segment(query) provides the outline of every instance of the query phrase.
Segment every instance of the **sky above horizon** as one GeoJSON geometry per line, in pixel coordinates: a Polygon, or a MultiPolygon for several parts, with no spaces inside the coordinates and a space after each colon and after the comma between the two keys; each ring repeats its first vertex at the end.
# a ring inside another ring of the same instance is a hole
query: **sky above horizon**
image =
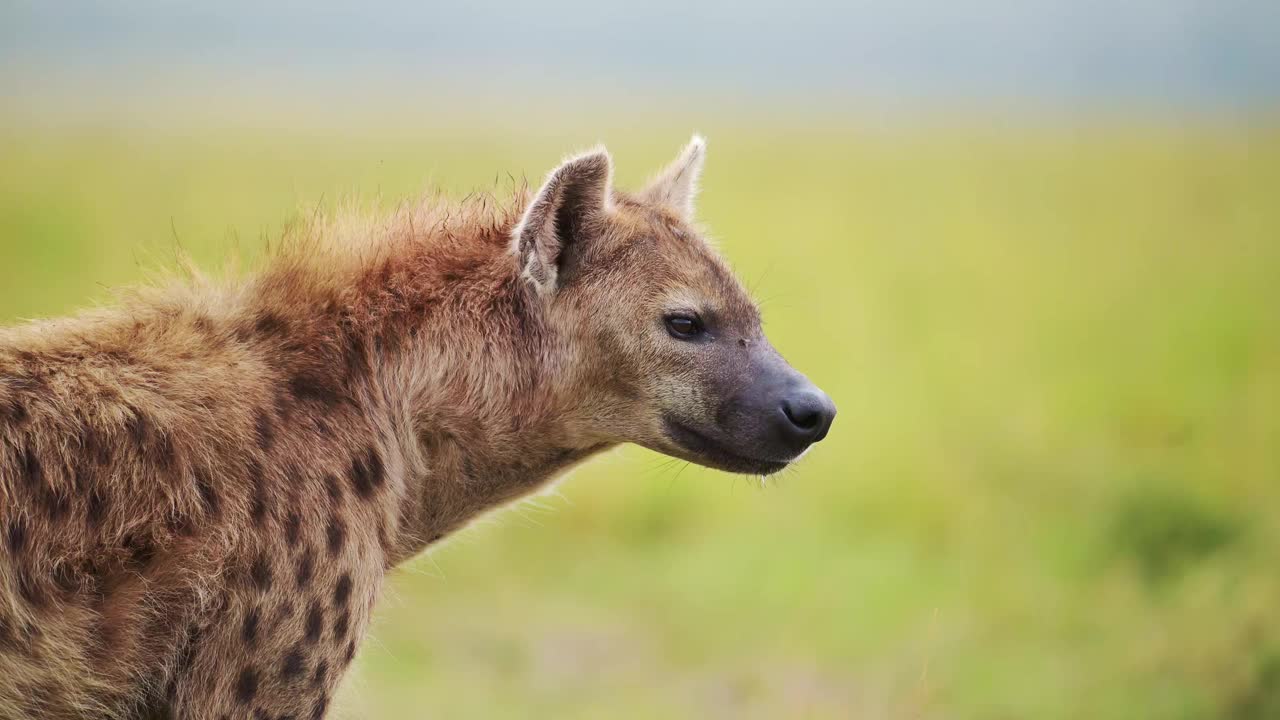
{"type": "Polygon", "coordinates": [[[230,84],[262,82],[284,94],[309,87],[369,84],[374,77],[393,87],[409,82],[423,93],[434,87],[464,87],[476,93],[502,93],[514,86],[569,96],[589,84],[624,94],[632,90],[697,93],[762,102],[800,96],[832,100],[986,102],[1092,108],[1133,107],[1178,110],[1274,108],[1280,101],[1280,3],[1245,0],[1136,0],[1124,3],[1049,0],[948,2],[927,0],[776,3],[751,0],[690,3],[665,0],[642,2],[563,0],[450,3],[255,2],[228,0],[214,4],[177,4],[139,1],[54,3],[20,0],[0,8],[0,92],[11,96],[75,85],[187,84],[213,77],[230,84]]]}

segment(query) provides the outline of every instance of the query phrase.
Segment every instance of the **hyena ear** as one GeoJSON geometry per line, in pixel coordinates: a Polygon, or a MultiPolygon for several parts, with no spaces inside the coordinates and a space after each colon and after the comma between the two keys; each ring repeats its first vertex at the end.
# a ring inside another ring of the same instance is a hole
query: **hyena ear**
{"type": "Polygon", "coordinates": [[[568,160],[551,172],[513,231],[513,248],[523,277],[534,285],[540,294],[550,293],[556,288],[567,259],[574,253],[576,244],[600,231],[602,222],[611,209],[611,188],[612,164],[609,154],[601,147],[568,160]]]}
{"type": "Polygon", "coordinates": [[[692,219],[698,181],[703,168],[706,151],[705,139],[695,134],[676,159],[655,178],[653,179],[640,196],[649,202],[665,206],[677,212],[686,220],[692,219]]]}

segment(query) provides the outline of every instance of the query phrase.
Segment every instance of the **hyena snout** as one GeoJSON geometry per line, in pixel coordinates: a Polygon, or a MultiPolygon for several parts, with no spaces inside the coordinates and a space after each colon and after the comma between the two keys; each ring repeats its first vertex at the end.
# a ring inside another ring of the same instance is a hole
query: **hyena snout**
{"type": "Polygon", "coordinates": [[[775,444],[779,455],[797,455],[826,437],[838,410],[831,398],[803,375],[780,360],[764,369],[756,387],[749,392],[757,395],[754,404],[765,418],[769,441],[775,444]]]}
{"type": "MultiPolygon", "coordinates": [[[[713,418],[686,421],[677,414],[667,413],[663,419],[665,432],[679,449],[660,448],[678,456],[726,471],[757,475],[767,475],[782,470],[826,436],[834,420],[836,408],[830,397],[788,364],[766,344],[738,373],[729,372],[716,376],[725,386],[713,418]]],[[[707,389],[714,397],[718,383],[712,380],[707,389]]]]}

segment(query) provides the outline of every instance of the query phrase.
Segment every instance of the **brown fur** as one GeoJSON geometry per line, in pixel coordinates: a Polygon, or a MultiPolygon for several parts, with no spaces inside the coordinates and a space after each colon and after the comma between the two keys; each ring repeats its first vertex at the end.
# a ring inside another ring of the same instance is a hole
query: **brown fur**
{"type": "MultiPolygon", "coordinates": [[[[505,209],[483,197],[455,207],[431,198],[376,223],[347,218],[313,223],[289,233],[267,270],[245,281],[216,283],[201,279],[135,293],[121,307],[0,331],[0,717],[320,718],[360,642],[385,571],[484,512],[535,490],[565,468],[619,442],[630,441],[678,454],[660,430],[653,407],[670,399],[673,378],[704,371],[632,340],[637,308],[650,308],[663,293],[698,293],[714,302],[745,339],[758,335],[758,317],[730,273],[685,221],[681,208],[691,190],[675,188],[680,200],[671,206],[609,190],[609,218],[589,233],[601,239],[560,259],[561,291],[551,302],[512,250],[512,237],[530,201],[523,192],[505,209]]],[[[696,411],[699,395],[691,385],[680,401],[696,411]]]]}

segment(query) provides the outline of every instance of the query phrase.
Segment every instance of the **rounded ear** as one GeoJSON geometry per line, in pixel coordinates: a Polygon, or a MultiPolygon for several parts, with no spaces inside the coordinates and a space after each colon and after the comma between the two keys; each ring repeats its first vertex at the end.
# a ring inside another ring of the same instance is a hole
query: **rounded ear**
{"type": "Polygon", "coordinates": [[[552,171],[529,205],[513,232],[512,247],[520,266],[521,276],[534,285],[540,294],[548,294],[556,289],[566,257],[574,251],[574,245],[597,230],[611,208],[612,163],[609,154],[601,147],[569,159],[552,171]]]}
{"type": "Polygon", "coordinates": [[[694,202],[698,188],[697,184],[703,168],[706,151],[706,141],[699,135],[694,135],[690,141],[673,162],[651,181],[641,193],[641,197],[648,202],[664,206],[678,213],[686,221],[692,219],[694,212],[694,202]]]}

